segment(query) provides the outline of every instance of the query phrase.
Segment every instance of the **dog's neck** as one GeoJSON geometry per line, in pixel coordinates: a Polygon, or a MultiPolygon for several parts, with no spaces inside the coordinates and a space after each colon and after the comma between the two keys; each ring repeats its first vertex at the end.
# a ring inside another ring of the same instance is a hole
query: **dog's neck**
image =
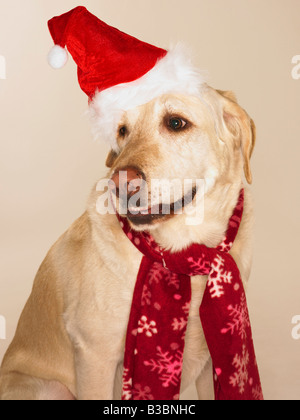
{"type": "Polygon", "coordinates": [[[151,231],[151,234],[159,245],[163,248],[174,251],[178,251],[188,246],[193,243],[203,244],[209,247],[216,247],[223,239],[228,226],[228,222],[236,205],[240,191],[243,186],[242,182],[238,182],[234,184],[225,184],[216,186],[204,195],[204,207],[203,205],[204,214],[203,221],[197,225],[190,225],[186,224],[187,214],[178,215],[161,224],[155,229],[151,231]]]}

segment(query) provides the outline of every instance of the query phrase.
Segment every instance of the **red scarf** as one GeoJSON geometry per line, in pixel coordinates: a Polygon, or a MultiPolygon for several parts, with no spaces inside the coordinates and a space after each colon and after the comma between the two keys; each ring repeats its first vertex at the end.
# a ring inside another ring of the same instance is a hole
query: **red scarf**
{"type": "Polygon", "coordinates": [[[148,233],[131,230],[127,220],[119,217],[120,223],[127,236],[143,255],[135,287],[127,332],[125,351],[122,400],[175,400],[179,398],[185,336],[191,299],[191,291],[190,276],[209,275],[200,309],[200,319],[213,364],[215,400],[248,400],[263,399],[258,370],[255,357],[250,323],[245,294],[239,270],[229,251],[237,234],[243,212],[244,190],[241,191],[237,205],[230,219],[225,239],[217,248],[209,248],[204,245],[193,244],[188,248],[176,253],[162,250],[148,233]]]}

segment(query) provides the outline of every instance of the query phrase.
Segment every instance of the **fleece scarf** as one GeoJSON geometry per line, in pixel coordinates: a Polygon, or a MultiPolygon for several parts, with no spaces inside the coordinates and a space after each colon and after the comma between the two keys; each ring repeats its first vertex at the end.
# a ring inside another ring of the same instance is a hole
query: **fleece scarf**
{"type": "Polygon", "coordinates": [[[174,253],[161,249],[151,236],[145,232],[137,232],[131,229],[126,218],[118,217],[122,228],[129,239],[143,255],[136,282],[128,325],[125,349],[122,400],[175,400],[179,398],[185,337],[191,300],[191,276],[208,276],[202,302],[199,310],[202,327],[213,364],[213,380],[216,400],[248,400],[263,399],[259,375],[255,355],[245,293],[239,270],[233,258],[229,253],[239,228],[243,212],[244,190],[241,190],[238,202],[230,219],[225,237],[221,244],[215,248],[210,248],[204,245],[194,244],[179,252],[174,253]]]}

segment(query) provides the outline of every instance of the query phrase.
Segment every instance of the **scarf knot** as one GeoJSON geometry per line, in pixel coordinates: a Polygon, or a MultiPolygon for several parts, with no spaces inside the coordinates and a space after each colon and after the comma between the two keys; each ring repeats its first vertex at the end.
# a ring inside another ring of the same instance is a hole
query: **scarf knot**
{"type": "Polygon", "coordinates": [[[207,276],[206,285],[199,313],[203,331],[212,360],[215,398],[219,400],[244,400],[263,399],[259,375],[256,362],[246,298],[239,270],[233,258],[229,253],[239,228],[243,212],[244,190],[241,190],[238,202],[230,219],[224,240],[215,248],[209,248],[204,245],[194,244],[185,249],[174,253],[161,249],[149,233],[132,231],[127,220],[118,216],[122,228],[127,236],[143,255],[134,291],[127,331],[125,349],[122,399],[145,400],[175,400],[179,398],[185,338],[191,300],[191,276],[207,276]]]}

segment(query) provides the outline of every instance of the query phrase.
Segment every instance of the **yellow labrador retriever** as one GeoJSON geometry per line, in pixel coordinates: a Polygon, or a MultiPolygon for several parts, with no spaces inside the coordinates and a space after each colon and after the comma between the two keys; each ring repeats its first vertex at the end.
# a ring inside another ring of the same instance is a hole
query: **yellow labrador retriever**
{"type": "MultiPolygon", "coordinates": [[[[134,286],[142,256],[124,234],[115,214],[100,214],[97,204],[106,190],[93,188],[87,210],[52,247],[38,271],[31,294],[22,313],[15,336],[3,360],[0,376],[0,400],[17,399],[120,399],[122,366],[126,330],[134,286]]],[[[250,159],[255,141],[255,127],[253,121],[237,103],[233,94],[204,86],[201,98],[185,95],[165,94],[146,104],[125,112],[120,120],[117,137],[120,153],[111,151],[107,159],[108,176],[118,182],[118,172],[135,169],[138,175],[142,173],[151,193],[151,179],[198,179],[204,180],[204,219],[199,225],[185,223],[196,208],[194,202],[188,203],[180,214],[159,214],[152,218],[146,215],[128,216],[132,228],[150,230],[155,240],[164,248],[178,250],[194,242],[214,247],[222,240],[243,183],[243,169],[247,182],[251,183],[250,159]]],[[[191,383],[196,383],[200,400],[210,398],[212,390],[209,354],[201,327],[198,312],[205,286],[205,278],[193,277],[192,282],[192,301],[187,331],[184,357],[181,392],[191,383]]],[[[237,263],[245,284],[250,274],[251,257],[252,203],[246,188],[244,214],[238,235],[231,252],[237,263]]]]}

